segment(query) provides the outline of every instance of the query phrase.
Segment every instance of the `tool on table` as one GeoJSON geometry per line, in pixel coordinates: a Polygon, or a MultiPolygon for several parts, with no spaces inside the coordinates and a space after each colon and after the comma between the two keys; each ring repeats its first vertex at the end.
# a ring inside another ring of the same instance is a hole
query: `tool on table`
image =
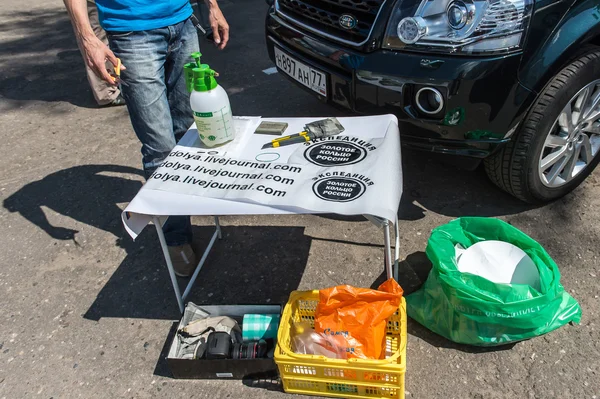
{"type": "Polygon", "coordinates": [[[287,129],[289,123],[281,122],[276,122],[263,121],[256,129],[254,133],[257,134],[280,135],[287,129]]]}
{"type": "Polygon", "coordinates": [[[343,132],[345,129],[336,118],[329,118],[305,124],[304,131],[299,133],[274,139],[270,142],[263,145],[261,149],[272,148],[277,148],[283,146],[310,141],[315,139],[337,135],[343,132]]]}
{"type": "Polygon", "coordinates": [[[114,75],[110,75],[114,78],[113,79],[116,84],[121,84],[126,86],[130,86],[122,80],[120,76],[121,72],[121,66],[122,64],[120,58],[117,58],[117,64],[114,68],[114,75]]]}

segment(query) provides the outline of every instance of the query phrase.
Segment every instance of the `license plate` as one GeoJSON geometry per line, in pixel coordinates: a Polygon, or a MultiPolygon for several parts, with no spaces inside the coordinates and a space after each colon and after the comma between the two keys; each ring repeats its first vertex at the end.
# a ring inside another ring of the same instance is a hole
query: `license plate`
{"type": "Polygon", "coordinates": [[[303,63],[288,55],[276,47],[274,48],[277,67],[303,85],[323,96],[327,96],[326,74],[303,63]]]}

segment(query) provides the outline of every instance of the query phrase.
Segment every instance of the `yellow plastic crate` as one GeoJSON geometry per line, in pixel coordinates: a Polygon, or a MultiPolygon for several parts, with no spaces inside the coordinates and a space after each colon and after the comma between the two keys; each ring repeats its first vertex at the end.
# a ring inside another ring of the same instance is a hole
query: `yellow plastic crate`
{"type": "Polygon", "coordinates": [[[299,394],[346,398],[383,398],[404,399],[404,381],[406,366],[406,351],[407,331],[406,304],[403,297],[399,310],[388,320],[386,342],[386,351],[393,353],[390,357],[380,360],[348,359],[349,360],[333,359],[322,356],[297,354],[292,351],[290,334],[293,323],[303,321],[310,322],[314,328],[314,313],[319,299],[319,290],[313,291],[296,291],[292,292],[283,312],[278,332],[278,340],[275,358],[283,384],[285,392],[299,394]]]}

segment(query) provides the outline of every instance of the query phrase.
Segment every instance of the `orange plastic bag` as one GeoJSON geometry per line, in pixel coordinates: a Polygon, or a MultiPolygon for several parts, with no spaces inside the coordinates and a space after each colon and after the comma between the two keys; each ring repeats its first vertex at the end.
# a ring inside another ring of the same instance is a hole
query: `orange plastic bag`
{"type": "Polygon", "coordinates": [[[387,319],[399,309],[403,290],[394,279],[390,279],[379,286],[378,290],[354,287],[347,285],[342,285],[326,289],[320,291],[320,299],[315,312],[315,328],[316,332],[330,335],[335,338],[340,347],[346,347],[348,358],[360,358],[381,359],[385,358],[385,342],[387,319]]]}

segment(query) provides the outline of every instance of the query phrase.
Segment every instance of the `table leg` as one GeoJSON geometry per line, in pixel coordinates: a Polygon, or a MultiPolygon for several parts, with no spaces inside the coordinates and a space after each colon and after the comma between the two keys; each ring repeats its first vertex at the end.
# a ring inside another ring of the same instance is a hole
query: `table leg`
{"type": "Polygon", "coordinates": [[[398,281],[399,275],[399,252],[400,242],[399,225],[398,218],[396,215],[395,224],[395,244],[394,271],[394,277],[396,281],[398,281]]]}
{"type": "Polygon", "coordinates": [[[221,228],[218,215],[217,217],[216,215],[214,218],[216,229],[218,233],[218,238],[221,239],[222,239],[222,235],[221,228]]]}
{"type": "Polygon", "coordinates": [[[220,235],[220,229],[218,225],[208,245],[203,254],[201,259],[189,281],[183,294],[182,299],[185,300],[191,290],[200,271],[215,242],[220,235]]]}
{"type": "Polygon", "coordinates": [[[366,219],[370,221],[379,228],[383,228],[384,234],[384,262],[387,278],[395,278],[397,281],[398,273],[399,242],[398,223],[397,217],[396,219],[395,227],[396,237],[396,244],[394,261],[392,262],[391,242],[390,231],[390,221],[370,215],[363,215],[366,219]]]}
{"type": "Polygon", "coordinates": [[[176,297],[180,311],[183,315],[184,309],[184,305],[182,296],[179,287],[172,263],[172,261],[168,251],[168,249],[162,228],[159,218],[156,215],[153,219],[154,224],[156,228],[160,243],[166,263],[176,297]]]}
{"type": "Polygon", "coordinates": [[[153,219],[157,232],[159,240],[167,266],[173,287],[180,311],[183,315],[184,309],[184,302],[191,290],[198,276],[200,271],[208,256],[217,238],[222,238],[221,228],[218,217],[214,217],[216,229],[210,241],[203,254],[190,279],[185,288],[183,295],[181,293],[178,281],[173,267],[171,258],[169,254],[168,249],[160,221],[159,217],[155,216],[153,219]]]}
{"type": "Polygon", "coordinates": [[[385,267],[388,279],[394,277],[394,274],[392,268],[391,242],[390,235],[390,225],[389,227],[390,222],[388,220],[384,220],[383,224],[384,236],[384,242],[385,246],[384,251],[385,267]]]}

